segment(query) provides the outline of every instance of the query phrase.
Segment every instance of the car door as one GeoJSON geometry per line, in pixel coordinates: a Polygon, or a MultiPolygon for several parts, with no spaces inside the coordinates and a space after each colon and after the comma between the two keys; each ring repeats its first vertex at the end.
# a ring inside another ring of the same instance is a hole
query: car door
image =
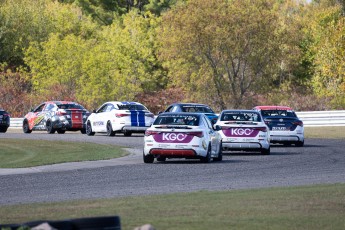
{"type": "Polygon", "coordinates": [[[94,115],[93,119],[92,124],[93,131],[98,132],[106,132],[106,120],[105,122],[106,112],[108,104],[104,104],[98,109],[94,115]]]}
{"type": "Polygon", "coordinates": [[[27,118],[29,125],[29,127],[32,131],[32,129],[37,128],[43,129],[44,124],[44,115],[43,110],[46,105],[46,103],[43,103],[38,106],[31,112],[30,112],[26,118],[27,118]]]}
{"type": "Polygon", "coordinates": [[[218,153],[219,149],[220,136],[219,136],[218,132],[217,132],[214,130],[212,125],[210,121],[207,117],[203,116],[202,115],[202,119],[204,123],[206,128],[208,131],[209,137],[211,144],[211,150],[212,154],[214,154],[218,153]]]}

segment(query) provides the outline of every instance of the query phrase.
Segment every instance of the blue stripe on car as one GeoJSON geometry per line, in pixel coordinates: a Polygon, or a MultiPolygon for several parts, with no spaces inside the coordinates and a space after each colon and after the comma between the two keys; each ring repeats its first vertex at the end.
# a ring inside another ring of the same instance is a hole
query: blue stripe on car
{"type": "Polygon", "coordinates": [[[137,111],[130,111],[131,115],[131,126],[138,126],[137,111]]]}
{"type": "Polygon", "coordinates": [[[145,126],[145,112],[143,111],[138,111],[138,114],[139,126],[145,126]]]}
{"type": "Polygon", "coordinates": [[[145,125],[145,112],[143,111],[130,111],[131,115],[130,118],[131,116],[131,126],[137,126],[144,127],[145,125]]]}

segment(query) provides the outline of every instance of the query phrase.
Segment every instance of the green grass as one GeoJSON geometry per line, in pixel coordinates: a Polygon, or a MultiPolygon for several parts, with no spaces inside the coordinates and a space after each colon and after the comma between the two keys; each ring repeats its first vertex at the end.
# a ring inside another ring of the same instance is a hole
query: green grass
{"type": "Polygon", "coordinates": [[[108,159],[120,157],[125,155],[128,153],[119,146],[89,143],[73,142],[52,141],[34,140],[0,139],[0,168],[18,168],[52,164],[68,162],[87,161],[108,159]]]}
{"type": "Polygon", "coordinates": [[[334,127],[328,126],[324,126],[326,127],[305,127],[305,137],[308,138],[314,138],[333,139],[345,139],[345,126],[334,127]]]}
{"type": "Polygon", "coordinates": [[[167,195],[142,196],[111,199],[72,201],[74,202],[47,203],[9,206],[2,206],[0,210],[0,223],[21,223],[32,220],[54,220],[85,217],[116,215],[120,216],[122,229],[129,229],[149,223],[157,229],[178,229],[258,229],[345,229],[345,184],[334,184],[332,185],[322,185],[281,188],[272,188],[249,190],[238,190],[218,192],[209,192],[203,191],[192,193],[183,193],[167,195]]]}

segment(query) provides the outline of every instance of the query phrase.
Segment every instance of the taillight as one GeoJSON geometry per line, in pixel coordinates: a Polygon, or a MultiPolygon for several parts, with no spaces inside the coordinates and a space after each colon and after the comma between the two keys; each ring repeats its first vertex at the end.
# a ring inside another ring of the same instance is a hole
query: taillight
{"type": "Polygon", "coordinates": [[[303,127],[303,122],[301,121],[296,121],[291,123],[294,125],[295,125],[303,127]]]}
{"type": "Polygon", "coordinates": [[[265,127],[255,127],[252,129],[264,132],[267,132],[267,128],[265,127]]]}
{"type": "Polygon", "coordinates": [[[199,131],[197,132],[189,132],[185,134],[195,136],[200,138],[204,136],[203,133],[204,132],[199,131]]]}
{"type": "Polygon", "coordinates": [[[145,136],[148,136],[157,134],[161,133],[158,131],[146,130],[145,132],[145,136]]]}
{"type": "Polygon", "coordinates": [[[126,116],[130,116],[130,114],[122,113],[117,113],[114,115],[118,118],[125,117],[126,116]]]}

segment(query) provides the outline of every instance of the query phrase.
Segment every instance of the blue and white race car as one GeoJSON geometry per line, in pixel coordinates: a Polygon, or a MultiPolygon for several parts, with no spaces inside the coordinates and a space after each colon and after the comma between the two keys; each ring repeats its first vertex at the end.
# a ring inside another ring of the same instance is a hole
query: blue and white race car
{"type": "Polygon", "coordinates": [[[124,133],[125,136],[130,136],[134,133],[144,133],[152,124],[154,120],[154,114],[149,111],[145,106],[137,102],[129,102],[111,101],[103,104],[89,116],[86,122],[86,135],[93,136],[97,132],[101,133],[105,133],[109,136],[113,136],[117,133],[124,133]]]}
{"type": "Polygon", "coordinates": [[[304,146],[304,129],[303,122],[299,119],[294,111],[290,107],[284,106],[257,106],[253,109],[260,112],[270,130],[270,143],[281,143],[286,145],[291,144],[296,144],[294,145],[300,147],[304,146]]]}

